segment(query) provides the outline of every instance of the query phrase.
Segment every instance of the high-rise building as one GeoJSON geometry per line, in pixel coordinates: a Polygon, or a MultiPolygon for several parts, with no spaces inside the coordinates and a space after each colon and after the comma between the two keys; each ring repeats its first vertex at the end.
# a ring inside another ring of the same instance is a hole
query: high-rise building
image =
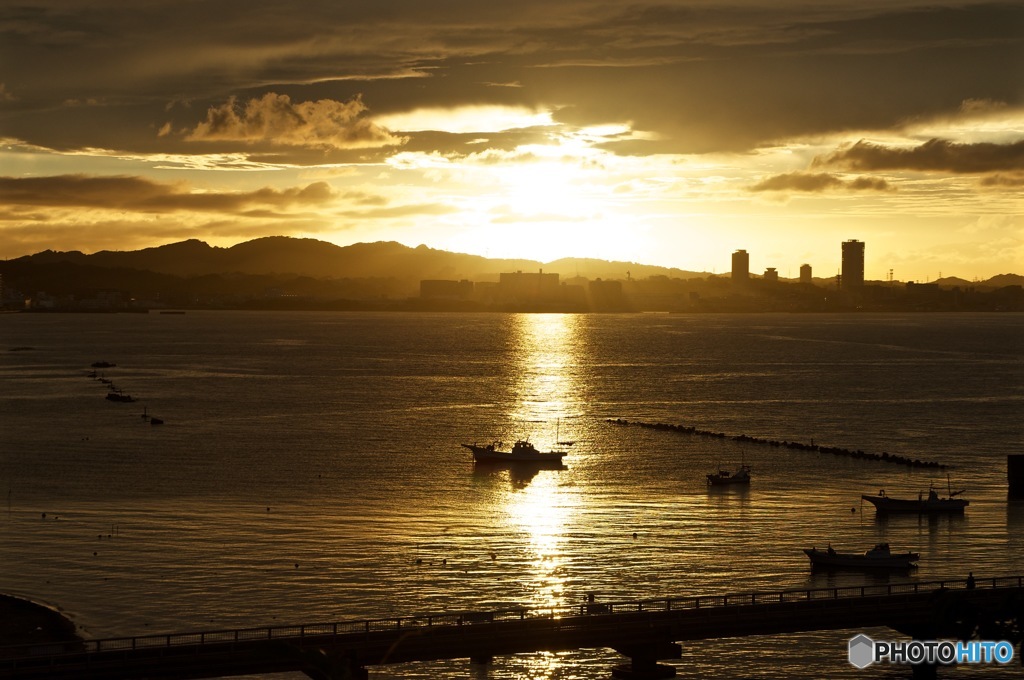
{"type": "Polygon", "coordinates": [[[777,268],[771,267],[765,270],[763,277],[764,280],[770,282],[778,282],[778,273],[777,268]]]}
{"type": "Polygon", "coordinates": [[[732,255],[732,262],[731,277],[733,281],[745,281],[749,280],[749,256],[746,250],[736,250],[732,255]]]}
{"type": "Polygon", "coordinates": [[[812,274],[812,269],[811,265],[807,264],[802,264],[800,268],[800,283],[809,285],[813,283],[812,274]]]}
{"type": "Polygon", "coordinates": [[[850,290],[862,288],[864,282],[864,258],[865,246],[864,242],[852,239],[842,243],[841,285],[843,289],[850,290]]]}

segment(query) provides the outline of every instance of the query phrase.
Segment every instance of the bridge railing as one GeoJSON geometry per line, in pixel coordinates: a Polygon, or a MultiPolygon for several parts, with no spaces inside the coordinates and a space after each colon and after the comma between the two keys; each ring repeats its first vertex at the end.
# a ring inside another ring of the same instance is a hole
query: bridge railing
{"type": "Polygon", "coordinates": [[[499,622],[570,618],[645,612],[767,605],[778,605],[808,601],[892,596],[946,590],[1024,588],[1024,575],[977,579],[973,585],[964,580],[950,580],[823,588],[741,593],[614,602],[587,602],[582,604],[538,609],[519,608],[489,611],[464,611],[390,618],[176,633],[88,640],[81,643],[0,647],[0,665],[16,665],[19,658],[119,651],[244,643],[256,641],[347,636],[432,627],[489,624],[499,622]]]}

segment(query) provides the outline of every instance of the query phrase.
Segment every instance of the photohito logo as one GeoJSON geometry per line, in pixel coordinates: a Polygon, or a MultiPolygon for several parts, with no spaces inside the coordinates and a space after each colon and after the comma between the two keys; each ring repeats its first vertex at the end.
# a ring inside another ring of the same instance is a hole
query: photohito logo
{"type": "Polygon", "coordinates": [[[904,641],[876,641],[862,633],[848,641],[848,659],[853,666],[862,669],[874,663],[882,662],[907,664],[936,663],[946,665],[957,663],[991,663],[1006,664],[1013,660],[1014,652],[1012,644],[1006,641],[920,641],[916,640],[904,641]]]}

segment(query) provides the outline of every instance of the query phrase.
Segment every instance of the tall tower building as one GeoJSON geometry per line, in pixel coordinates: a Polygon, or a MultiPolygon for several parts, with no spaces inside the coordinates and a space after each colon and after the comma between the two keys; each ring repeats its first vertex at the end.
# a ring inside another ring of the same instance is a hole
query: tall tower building
{"type": "Polygon", "coordinates": [[[749,255],[746,250],[737,250],[732,255],[732,262],[731,277],[734,282],[749,280],[749,255]]]}
{"type": "Polygon", "coordinates": [[[864,242],[853,239],[842,243],[841,285],[843,289],[852,290],[861,288],[864,283],[864,258],[865,246],[864,242]]]}
{"type": "Polygon", "coordinates": [[[807,264],[802,264],[800,267],[800,283],[805,284],[812,284],[813,280],[812,275],[812,269],[811,265],[807,264]]]}

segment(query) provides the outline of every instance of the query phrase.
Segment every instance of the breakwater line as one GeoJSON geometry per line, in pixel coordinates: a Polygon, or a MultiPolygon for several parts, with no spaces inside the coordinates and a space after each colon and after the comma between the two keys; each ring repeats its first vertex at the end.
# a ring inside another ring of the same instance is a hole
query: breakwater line
{"type": "Polygon", "coordinates": [[[725,433],[699,429],[693,426],[652,423],[617,418],[605,420],[614,425],[633,426],[668,431],[689,435],[723,439],[775,447],[829,454],[857,459],[878,461],[904,465],[917,468],[945,469],[949,467],[934,461],[926,461],[886,452],[880,453],[869,453],[862,450],[853,450],[840,447],[818,445],[813,442],[807,443],[759,438],[743,434],[737,435],[729,435],[725,433]]]}

